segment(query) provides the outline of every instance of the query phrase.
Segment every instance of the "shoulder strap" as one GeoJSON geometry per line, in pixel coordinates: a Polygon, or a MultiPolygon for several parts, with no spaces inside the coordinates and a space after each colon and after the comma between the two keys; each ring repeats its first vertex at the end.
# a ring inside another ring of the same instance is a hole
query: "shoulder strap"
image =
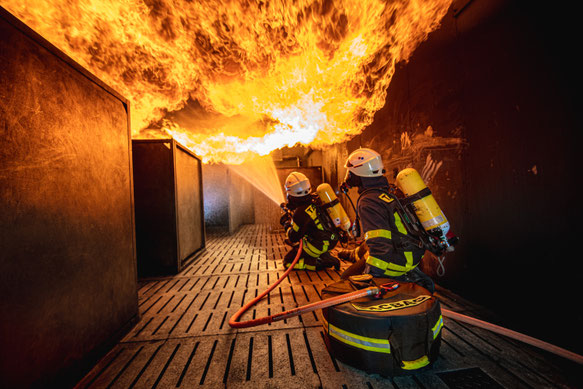
{"type": "Polygon", "coordinates": [[[361,199],[364,195],[373,191],[378,191],[384,193],[388,193],[383,188],[379,187],[373,187],[371,188],[365,189],[359,196],[357,200],[357,208],[358,210],[358,206],[361,199]]]}
{"type": "Polygon", "coordinates": [[[427,196],[432,194],[431,190],[427,187],[410,196],[406,197],[403,199],[401,199],[401,203],[405,206],[411,203],[421,199],[427,196]]]}
{"type": "MultiPolygon", "coordinates": [[[[369,188],[362,192],[359,197],[357,203],[357,208],[359,202],[361,198],[365,193],[369,193],[376,190],[376,191],[381,192],[379,198],[385,202],[388,203],[395,201],[397,205],[396,211],[399,215],[403,223],[408,224],[408,218],[404,209],[405,206],[410,203],[419,199],[418,195],[419,196],[423,197],[426,195],[425,189],[413,195],[406,198],[406,203],[403,202],[403,199],[398,199],[395,195],[390,195],[388,191],[381,187],[377,187],[373,188],[369,188]]],[[[422,240],[415,236],[411,236],[410,234],[403,234],[397,231],[392,232],[400,238],[412,244],[417,245],[422,245],[422,240]]],[[[412,229],[405,227],[409,230],[412,229]]]]}
{"type": "Polygon", "coordinates": [[[320,222],[323,226],[325,230],[333,232],[337,229],[330,216],[326,209],[332,206],[339,202],[336,198],[336,202],[332,202],[327,204],[323,204],[320,202],[315,202],[312,204],[317,212],[320,222]],[[331,203],[335,203],[331,205],[331,203]]]}

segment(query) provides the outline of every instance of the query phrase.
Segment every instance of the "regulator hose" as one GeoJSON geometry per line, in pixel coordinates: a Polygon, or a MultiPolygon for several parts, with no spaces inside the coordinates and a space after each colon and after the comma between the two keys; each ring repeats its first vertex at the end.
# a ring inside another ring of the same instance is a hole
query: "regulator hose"
{"type": "Polygon", "coordinates": [[[229,321],[229,326],[233,328],[243,328],[252,327],[281,320],[331,306],[341,304],[351,300],[368,296],[374,296],[381,293],[381,289],[377,287],[371,287],[344,294],[328,299],[316,302],[289,310],[276,314],[242,322],[237,321],[242,315],[276,287],[290,272],[301,257],[303,245],[301,240],[296,256],[284,274],[267,289],[262,293],[246,304],[233,315],[229,321]]]}
{"type": "Polygon", "coordinates": [[[487,322],[452,311],[446,309],[442,309],[442,315],[453,319],[459,321],[463,322],[497,333],[531,345],[583,365],[583,356],[546,342],[515,331],[487,322]]]}

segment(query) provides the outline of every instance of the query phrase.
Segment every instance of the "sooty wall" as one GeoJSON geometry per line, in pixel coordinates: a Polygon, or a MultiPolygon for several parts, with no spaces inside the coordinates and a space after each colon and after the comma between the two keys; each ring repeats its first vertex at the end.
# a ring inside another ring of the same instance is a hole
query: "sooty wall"
{"type": "Polygon", "coordinates": [[[575,188],[581,177],[576,153],[580,145],[580,123],[575,110],[575,82],[579,79],[571,53],[581,44],[574,41],[573,10],[566,6],[546,6],[531,2],[474,0],[455,2],[442,24],[417,50],[408,63],[399,65],[388,90],[386,106],[376,114],[373,124],[351,142],[329,149],[324,153],[325,181],[340,182],[344,174],[339,162],[360,145],[381,151],[391,181],[395,171],[411,166],[421,172],[461,240],[455,252],[447,255],[445,277],[436,276],[436,260],[428,258],[422,266],[438,283],[482,304],[500,315],[501,324],[582,353],[582,312],[576,299],[582,279],[578,270],[578,211],[575,188]]]}
{"type": "Polygon", "coordinates": [[[66,387],[75,382],[138,317],[128,103],[126,101],[10,15],[0,8],[0,317],[0,387],[66,387]]]}

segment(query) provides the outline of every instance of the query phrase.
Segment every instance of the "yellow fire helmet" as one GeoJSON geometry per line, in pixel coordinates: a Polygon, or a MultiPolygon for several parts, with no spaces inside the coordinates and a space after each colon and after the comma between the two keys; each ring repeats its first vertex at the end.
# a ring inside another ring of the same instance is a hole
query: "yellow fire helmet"
{"type": "Polygon", "coordinates": [[[301,197],[309,194],[311,190],[310,180],[304,174],[297,172],[291,172],[287,178],[285,184],[285,189],[288,196],[301,197]]]}
{"type": "Polygon", "coordinates": [[[381,155],[372,149],[364,148],[359,148],[350,154],[344,166],[350,172],[357,176],[364,177],[375,177],[382,176],[384,172],[381,155]]]}

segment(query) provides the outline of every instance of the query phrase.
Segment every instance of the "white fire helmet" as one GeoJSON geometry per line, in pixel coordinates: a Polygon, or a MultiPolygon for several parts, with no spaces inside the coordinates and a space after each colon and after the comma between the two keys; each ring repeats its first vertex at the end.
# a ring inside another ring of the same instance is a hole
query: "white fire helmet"
{"type": "Polygon", "coordinates": [[[344,166],[350,172],[357,176],[364,177],[377,177],[383,175],[384,171],[381,155],[372,149],[364,148],[359,148],[350,154],[344,166]]]}
{"type": "Polygon", "coordinates": [[[309,194],[311,190],[310,180],[304,174],[297,172],[291,172],[287,178],[285,184],[285,189],[288,196],[301,197],[309,194]]]}

